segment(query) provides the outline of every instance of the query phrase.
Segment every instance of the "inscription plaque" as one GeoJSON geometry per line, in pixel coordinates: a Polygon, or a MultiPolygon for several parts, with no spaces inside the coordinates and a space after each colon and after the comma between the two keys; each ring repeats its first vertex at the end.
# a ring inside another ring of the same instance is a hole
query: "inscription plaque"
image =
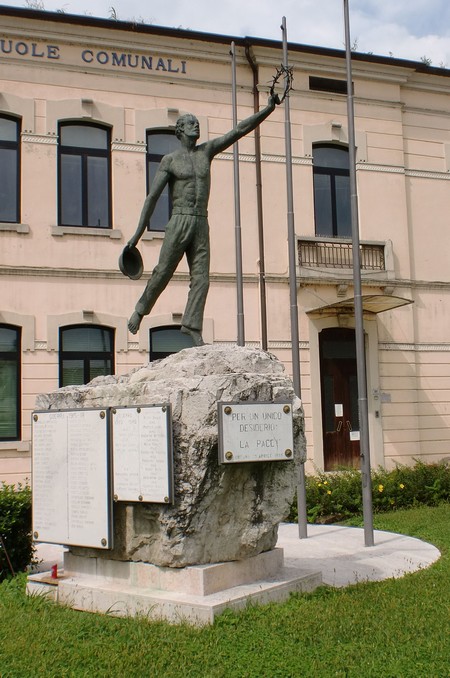
{"type": "Polygon", "coordinates": [[[171,424],[171,409],[169,404],[163,405],[142,406],[134,408],[112,408],[113,464],[113,484],[114,500],[119,501],[169,503],[173,501],[172,447],[171,424]]]}
{"type": "Polygon", "coordinates": [[[287,461],[293,459],[293,428],[292,403],[231,403],[219,402],[219,463],[225,463],[275,461],[287,461]]]}
{"type": "Polygon", "coordinates": [[[112,548],[111,523],[111,492],[108,425],[109,418],[107,410],[37,411],[32,413],[32,445],[33,449],[32,472],[33,536],[36,541],[107,549],[112,548]]]}

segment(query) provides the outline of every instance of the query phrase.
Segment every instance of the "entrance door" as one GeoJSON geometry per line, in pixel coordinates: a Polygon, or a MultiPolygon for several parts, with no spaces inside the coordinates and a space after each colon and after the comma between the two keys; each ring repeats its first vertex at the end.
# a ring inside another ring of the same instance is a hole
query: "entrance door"
{"type": "Polygon", "coordinates": [[[324,452],[324,470],[328,471],[343,467],[359,468],[360,462],[359,422],[355,334],[353,329],[330,328],[321,331],[319,337],[322,404],[323,442],[324,452]]]}

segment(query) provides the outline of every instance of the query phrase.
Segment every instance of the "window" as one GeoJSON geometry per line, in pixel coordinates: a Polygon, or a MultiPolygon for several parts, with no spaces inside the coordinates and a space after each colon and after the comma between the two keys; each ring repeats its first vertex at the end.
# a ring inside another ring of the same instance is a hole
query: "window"
{"type": "Polygon", "coordinates": [[[329,145],[315,145],[313,149],[314,199],[315,217],[315,232],[317,236],[351,237],[350,191],[349,174],[349,157],[348,150],[342,147],[329,145]]]}
{"type": "MultiPolygon", "coordinates": [[[[176,150],[180,145],[175,133],[168,130],[160,131],[152,130],[147,132],[147,192],[149,191],[157,171],[158,167],[163,156],[176,150]]],[[[171,208],[168,184],[166,186],[158,201],[155,209],[149,223],[149,230],[163,232],[171,215],[171,208]]]]}
{"type": "Polygon", "coordinates": [[[165,326],[151,329],[150,330],[150,361],[153,361],[164,358],[185,348],[190,348],[194,346],[193,340],[190,336],[185,334],[180,331],[180,326],[165,326]]]}
{"type": "Polygon", "coordinates": [[[327,92],[341,94],[347,94],[347,82],[344,80],[339,80],[335,79],[310,76],[309,79],[309,89],[315,91],[327,92]]]}
{"type": "Polygon", "coordinates": [[[5,325],[0,325],[0,441],[15,440],[20,439],[20,365],[21,343],[21,333],[19,328],[5,325]]]}
{"type": "Polygon", "coordinates": [[[110,161],[110,133],[108,129],[92,125],[80,123],[75,124],[62,123],[59,128],[59,208],[58,223],[63,226],[72,226],[106,228],[111,227],[110,208],[110,178],[111,174],[110,161]]]}
{"type": "Polygon", "coordinates": [[[83,325],[60,329],[60,349],[59,382],[61,386],[86,384],[95,377],[113,374],[114,370],[114,339],[113,330],[103,327],[83,325]]]}
{"type": "Polygon", "coordinates": [[[16,119],[5,116],[0,116],[0,222],[19,223],[20,219],[20,153],[19,149],[20,127],[20,122],[16,119]]]}

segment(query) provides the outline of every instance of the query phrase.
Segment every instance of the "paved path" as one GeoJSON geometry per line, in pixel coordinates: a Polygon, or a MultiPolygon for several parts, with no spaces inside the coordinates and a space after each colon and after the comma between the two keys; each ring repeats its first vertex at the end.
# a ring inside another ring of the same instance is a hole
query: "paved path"
{"type": "Polygon", "coordinates": [[[303,569],[322,570],[323,582],[334,587],[341,587],[363,581],[376,581],[396,577],[427,567],[437,560],[441,555],[438,549],[432,545],[415,538],[383,531],[374,531],[374,546],[366,547],[364,543],[364,530],[359,528],[330,525],[308,525],[307,539],[299,539],[297,524],[280,524],[278,546],[283,547],[286,565],[303,569]]]}

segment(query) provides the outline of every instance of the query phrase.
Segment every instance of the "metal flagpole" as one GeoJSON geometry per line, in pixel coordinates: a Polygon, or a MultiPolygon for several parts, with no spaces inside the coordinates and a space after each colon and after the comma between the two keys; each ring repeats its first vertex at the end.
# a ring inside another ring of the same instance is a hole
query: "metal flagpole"
{"type": "MultiPolygon", "coordinates": [[[[235,241],[236,263],[237,306],[237,343],[240,347],[245,345],[244,313],[243,294],[242,248],[241,227],[240,202],[239,156],[238,142],[234,142],[233,147],[234,185],[235,223],[235,241]]],[[[232,96],[233,118],[233,127],[237,126],[237,105],[236,82],[236,61],[235,44],[233,40],[231,44],[232,70],[232,96]]]]}
{"type": "MultiPolygon", "coordinates": [[[[297,261],[293,201],[292,158],[289,95],[288,91],[285,98],[285,130],[287,197],[288,246],[289,254],[290,313],[291,327],[292,361],[293,383],[296,395],[301,398],[301,389],[299,351],[298,305],[297,296],[297,286],[296,275],[297,261]]],[[[305,472],[304,463],[301,462],[299,468],[299,479],[297,491],[298,522],[299,538],[307,538],[306,490],[305,485],[305,472]]],[[[282,17],[283,55],[283,69],[287,77],[289,68],[288,61],[286,18],[282,17]]]]}
{"type": "Polygon", "coordinates": [[[361,270],[356,171],[356,161],[354,111],[349,14],[348,0],[343,0],[344,6],[345,39],[346,55],[347,83],[347,108],[348,122],[351,210],[353,263],[354,302],[358,395],[360,434],[360,445],[363,507],[365,546],[374,546],[371,474],[368,417],[368,409],[364,336],[362,299],[361,290],[361,270]]]}

